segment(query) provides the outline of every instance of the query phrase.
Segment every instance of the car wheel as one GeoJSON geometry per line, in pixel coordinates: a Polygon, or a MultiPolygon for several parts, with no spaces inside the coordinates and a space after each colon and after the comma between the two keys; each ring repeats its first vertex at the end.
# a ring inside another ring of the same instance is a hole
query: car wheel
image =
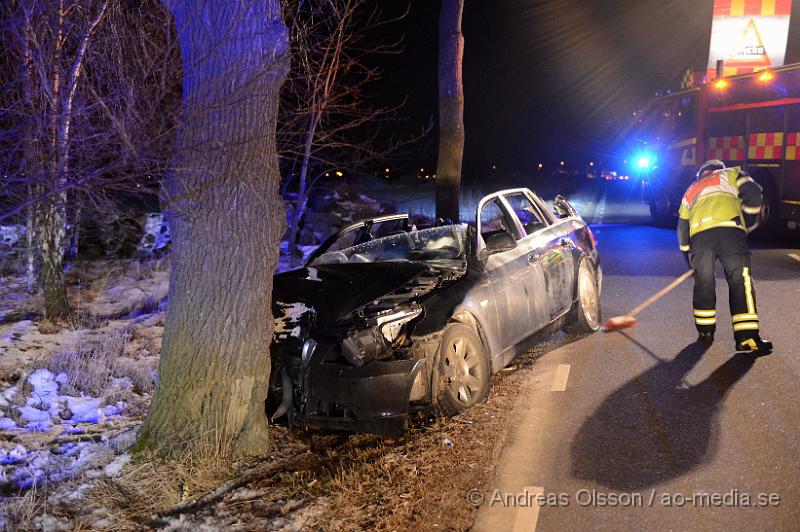
{"type": "Polygon", "coordinates": [[[488,358],[479,337],[472,329],[462,324],[454,323],[447,326],[442,335],[437,363],[436,396],[436,407],[439,414],[453,416],[479,403],[485,402],[488,395],[490,379],[490,368],[488,358]]]}
{"type": "Polygon", "coordinates": [[[572,310],[567,330],[570,334],[580,335],[587,334],[597,331],[600,327],[601,313],[600,300],[597,287],[596,273],[587,260],[583,260],[580,264],[576,286],[576,301],[572,310]]]}

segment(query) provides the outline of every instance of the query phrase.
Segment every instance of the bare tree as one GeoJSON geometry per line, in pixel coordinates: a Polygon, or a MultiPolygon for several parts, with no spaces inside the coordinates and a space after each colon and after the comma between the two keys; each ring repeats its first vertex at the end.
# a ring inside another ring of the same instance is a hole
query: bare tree
{"type": "Polygon", "coordinates": [[[66,184],[69,179],[69,153],[72,145],[71,128],[75,113],[75,97],[80,83],[92,37],[101,23],[108,9],[108,1],[77,3],[61,0],[54,6],[50,2],[20,1],[18,5],[22,24],[22,49],[23,101],[30,121],[26,128],[25,148],[28,152],[24,169],[26,175],[32,179],[33,194],[49,192],[48,196],[37,204],[32,217],[33,233],[39,250],[40,281],[44,291],[46,317],[53,319],[64,318],[69,312],[63,273],[63,260],[67,218],[67,201],[66,184]]]}
{"type": "Polygon", "coordinates": [[[181,65],[174,40],[165,24],[167,16],[157,1],[146,0],[135,6],[119,2],[18,0],[2,11],[3,42],[10,74],[2,80],[0,120],[8,125],[0,137],[3,148],[4,193],[10,202],[0,205],[0,219],[25,217],[28,228],[26,261],[30,288],[34,266],[33,250],[39,251],[39,278],[45,294],[45,314],[52,319],[63,317],[69,311],[63,277],[63,258],[68,236],[67,221],[72,226],[72,251],[77,249],[77,230],[83,213],[109,212],[125,193],[140,196],[147,191],[157,192],[157,176],[162,175],[175,123],[169,106],[177,108],[181,89],[174,70],[181,65]]]}
{"type": "Polygon", "coordinates": [[[442,0],[439,24],[439,132],[440,136],[437,169],[436,192],[436,217],[459,221],[459,198],[465,135],[463,118],[464,100],[462,73],[464,42],[461,26],[464,0],[442,0]]]}
{"type": "Polygon", "coordinates": [[[159,381],[150,411],[142,427],[137,447],[168,452],[188,446],[204,431],[214,430],[219,441],[229,442],[235,454],[261,454],[267,449],[267,421],[264,410],[270,370],[269,347],[273,329],[270,313],[272,277],[278,258],[279,241],[285,229],[284,210],[278,194],[279,176],[275,136],[279,92],[289,66],[288,34],[278,0],[177,0],[165,2],[174,19],[183,61],[183,101],[174,154],[165,184],[168,220],[173,241],[169,300],[159,374],[159,381]]]}
{"type": "Polygon", "coordinates": [[[298,237],[302,219],[306,213],[313,188],[326,174],[330,176],[343,169],[352,172],[363,171],[377,159],[388,156],[410,142],[398,142],[391,135],[384,139],[379,126],[395,119],[399,106],[377,106],[370,102],[366,92],[370,84],[380,78],[381,70],[370,63],[370,57],[400,52],[399,42],[384,42],[371,36],[377,35],[383,27],[404,17],[387,18],[367,0],[308,0],[303,2],[285,2],[285,10],[291,38],[292,60],[290,72],[282,93],[278,140],[286,188],[297,191],[290,209],[288,239],[289,254],[296,261],[301,258],[298,249],[298,237]]]}

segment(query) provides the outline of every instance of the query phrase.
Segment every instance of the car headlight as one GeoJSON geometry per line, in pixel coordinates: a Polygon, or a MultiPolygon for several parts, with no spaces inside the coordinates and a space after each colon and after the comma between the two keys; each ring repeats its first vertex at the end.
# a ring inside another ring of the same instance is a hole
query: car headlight
{"type": "Polygon", "coordinates": [[[392,345],[400,336],[405,325],[422,314],[422,308],[406,308],[400,310],[373,317],[366,326],[350,331],[342,341],[342,355],[355,366],[360,367],[367,361],[385,357],[390,354],[392,345]]]}
{"type": "Polygon", "coordinates": [[[302,365],[306,367],[313,353],[317,346],[317,342],[313,339],[309,339],[304,342],[301,353],[301,357],[302,365]]]}
{"type": "Polygon", "coordinates": [[[397,338],[405,324],[419,316],[422,311],[420,308],[409,308],[394,313],[379,317],[377,320],[379,330],[385,339],[391,344],[397,338]]]}

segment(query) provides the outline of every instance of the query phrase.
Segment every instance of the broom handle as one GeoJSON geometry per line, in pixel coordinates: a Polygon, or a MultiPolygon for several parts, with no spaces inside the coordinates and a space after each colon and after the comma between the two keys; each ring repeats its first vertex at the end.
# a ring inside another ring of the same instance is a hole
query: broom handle
{"type": "Polygon", "coordinates": [[[630,311],[628,315],[633,317],[652,304],[686,280],[694,274],[694,270],[690,269],[661,290],[630,311]]]}

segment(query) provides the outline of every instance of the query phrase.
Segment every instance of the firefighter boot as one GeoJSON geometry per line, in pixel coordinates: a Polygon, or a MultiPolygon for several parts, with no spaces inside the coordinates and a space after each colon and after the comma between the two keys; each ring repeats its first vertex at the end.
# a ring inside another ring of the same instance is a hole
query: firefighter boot
{"type": "Polygon", "coordinates": [[[698,340],[697,341],[706,349],[710,348],[714,341],[714,332],[699,332],[698,340]]]}
{"type": "Polygon", "coordinates": [[[739,352],[750,352],[762,355],[767,355],[771,353],[773,348],[772,342],[761,339],[759,335],[757,334],[742,340],[737,340],[736,345],[736,350],[739,352]]]}

